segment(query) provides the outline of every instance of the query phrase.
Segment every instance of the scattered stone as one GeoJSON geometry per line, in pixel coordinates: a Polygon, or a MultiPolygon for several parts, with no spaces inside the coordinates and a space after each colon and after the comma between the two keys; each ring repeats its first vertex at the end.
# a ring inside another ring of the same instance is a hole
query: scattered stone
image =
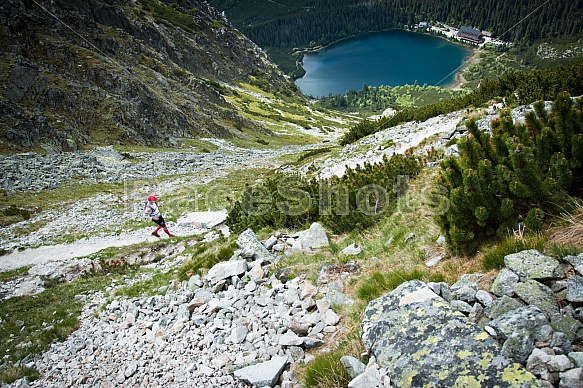
{"type": "Polygon", "coordinates": [[[273,258],[271,254],[268,250],[257,238],[255,234],[252,229],[247,229],[239,235],[237,241],[237,245],[245,252],[251,253],[251,257],[255,260],[259,259],[268,260],[272,260],[273,258]]]}
{"type": "Polygon", "coordinates": [[[407,243],[415,238],[415,234],[413,233],[409,233],[405,239],[404,240],[405,243],[407,243]]]}
{"type": "Polygon", "coordinates": [[[583,277],[577,276],[571,276],[568,281],[567,288],[567,293],[566,297],[569,302],[573,302],[578,303],[583,302],[583,277]]]}
{"type": "Polygon", "coordinates": [[[276,384],[282,372],[289,362],[287,357],[275,357],[269,361],[268,361],[240,369],[235,371],[233,375],[257,388],[266,387],[274,387],[276,384]]]}
{"type": "Polygon", "coordinates": [[[351,244],[345,248],[340,252],[340,256],[357,255],[361,253],[362,252],[362,248],[358,246],[354,243],[351,244]]]}
{"type": "Polygon", "coordinates": [[[353,379],[361,374],[365,371],[366,365],[359,360],[353,357],[349,356],[341,356],[340,361],[347,371],[350,377],[353,379]]]}
{"type": "Polygon", "coordinates": [[[583,352],[570,352],[568,355],[569,358],[573,363],[576,368],[583,368],[583,352]]]}
{"type": "Polygon", "coordinates": [[[533,341],[541,342],[550,341],[552,329],[545,314],[537,306],[526,306],[511,311],[491,321],[488,325],[495,329],[499,337],[503,339],[510,337],[513,333],[517,333],[524,337],[531,337],[533,341]]]}
{"type": "Polygon", "coordinates": [[[446,244],[446,238],[442,235],[440,235],[436,241],[436,244],[443,246],[446,244]]]}
{"type": "Polygon", "coordinates": [[[247,262],[244,260],[240,260],[234,261],[221,262],[212,267],[204,277],[203,279],[208,281],[212,285],[216,285],[219,281],[244,274],[247,269],[247,262]]]}
{"type": "Polygon", "coordinates": [[[504,294],[501,298],[496,299],[493,303],[489,317],[493,319],[497,318],[511,311],[519,308],[525,306],[524,303],[516,299],[510,297],[504,294]]]}
{"type": "Polygon", "coordinates": [[[564,333],[569,339],[571,341],[575,340],[578,336],[578,332],[582,329],[583,325],[580,321],[570,316],[558,313],[551,316],[551,325],[554,330],[564,333]]]}
{"type": "Polygon", "coordinates": [[[313,250],[323,248],[329,246],[329,239],[326,230],[318,223],[313,223],[308,230],[303,231],[298,233],[297,243],[300,245],[300,249],[307,250],[313,250]]]}
{"type": "Polygon", "coordinates": [[[338,291],[332,290],[327,293],[326,298],[332,306],[333,305],[352,305],[355,303],[354,300],[347,295],[343,293],[338,291]]]}
{"type": "Polygon", "coordinates": [[[433,267],[437,265],[442,260],[444,256],[443,255],[439,255],[432,258],[425,262],[425,265],[429,267],[433,267]]]}
{"type": "Polygon", "coordinates": [[[528,279],[524,282],[519,282],[515,288],[515,294],[528,304],[536,306],[546,313],[549,317],[559,312],[559,307],[555,297],[551,289],[543,284],[535,280],[528,279]]]}
{"type": "Polygon", "coordinates": [[[550,372],[562,372],[569,369],[573,366],[571,362],[567,356],[565,355],[557,355],[555,356],[550,356],[550,359],[547,364],[550,372]]]}
{"type": "Polygon", "coordinates": [[[559,377],[560,379],[559,388],[583,388],[583,368],[574,368],[560,373],[559,377]]]}
{"type": "Polygon", "coordinates": [[[583,275],[583,253],[578,254],[580,255],[575,256],[571,256],[571,255],[564,257],[564,260],[571,264],[575,270],[580,274],[578,275],[583,275]]]}
{"type": "Polygon", "coordinates": [[[476,299],[482,306],[486,307],[490,307],[493,303],[493,299],[491,295],[487,292],[483,290],[478,290],[475,295],[476,299]]]}
{"type": "Polygon", "coordinates": [[[514,289],[517,284],[519,280],[519,276],[515,273],[509,269],[503,268],[499,273],[491,287],[491,292],[498,296],[506,295],[510,297],[514,296],[514,289]]]}

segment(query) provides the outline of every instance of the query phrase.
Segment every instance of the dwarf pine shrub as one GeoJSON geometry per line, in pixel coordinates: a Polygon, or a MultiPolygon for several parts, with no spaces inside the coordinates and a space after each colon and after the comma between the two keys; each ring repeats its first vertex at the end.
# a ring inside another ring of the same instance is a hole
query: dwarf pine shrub
{"type": "Polygon", "coordinates": [[[420,168],[419,161],[412,156],[394,155],[389,159],[385,157],[381,163],[373,164],[367,163],[354,169],[349,168],[343,176],[325,180],[305,179],[296,174],[278,174],[255,186],[247,186],[238,200],[229,199],[231,206],[226,222],[236,233],[248,228],[259,229],[264,227],[298,229],[313,222],[319,221],[338,233],[366,228],[377,222],[380,218],[389,214],[396,208],[397,196],[402,195],[406,185],[402,182],[419,174],[420,168]]]}
{"type": "Polygon", "coordinates": [[[514,124],[509,112],[491,123],[492,135],[479,130],[475,121],[471,120],[466,124],[470,134],[457,142],[461,154],[458,158],[450,157],[442,161],[438,183],[448,189],[444,199],[449,202],[448,211],[435,217],[453,253],[473,253],[481,242],[493,236],[504,235],[519,225],[529,231],[536,231],[542,228],[545,214],[556,214],[567,201],[570,195],[576,195],[576,189],[580,188],[583,175],[583,99],[574,100],[564,92],[555,99],[550,112],[545,111],[543,102],[536,103],[534,112],[526,113],[525,124],[514,124]]]}

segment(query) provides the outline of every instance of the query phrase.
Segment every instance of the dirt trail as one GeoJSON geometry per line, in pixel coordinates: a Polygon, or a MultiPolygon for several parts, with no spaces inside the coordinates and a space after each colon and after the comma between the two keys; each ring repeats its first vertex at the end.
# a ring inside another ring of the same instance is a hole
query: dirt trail
{"type": "Polygon", "coordinates": [[[0,257],[0,272],[11,270],[29,265],[34,265],[51,261],[67,260],[76,258],[86,256],[110,247],[118,247],[141,243],[148,241],[155,241],[156,237],[151,236],[152,228],[145,228],[128,233],[124,233],[114,236],[92,237],[88,239],[84,239],[78,240],[69,244],[62,244],[42,246],[35,248],[29,248],[22,251],[17,251],[0,257]]]}

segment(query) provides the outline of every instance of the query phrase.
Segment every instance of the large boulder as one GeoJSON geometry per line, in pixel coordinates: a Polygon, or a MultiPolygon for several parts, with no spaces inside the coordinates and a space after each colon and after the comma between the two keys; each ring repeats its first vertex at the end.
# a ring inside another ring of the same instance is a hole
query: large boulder
{"type": "Polygon", "coordinates": [[[522,387],[539,387],[540,383],[535,376],[516,363],[501,354],[501,349],[495,340],[477,326],[473,324],[462,314],[453,310],[450,305],[432,291],[422,281],[414,280],[404,283],[392,292],[369,303],[362,324],[362,337],[364,345],[376,358],[380,367],[385,368],[394,385],[400,388],[430,386],[434,387],[475,386],[522,387]]]}
{"type": "Polygon", "coordinates": [[[327,247],[329,246],[329,239],[326,231],[323,226],[318,223],[313,223],[310,228],[304,231],[298,232],[297,241],[298,248],[302,250],[312,250],[327,247]]]}
{"type": "Polygon", "coordinates": [[[204,277],[211,285],[217,284],[219,281],[244,274],[248,268],[246,260],[238,260],[236,261],[221,262],[212,267],[204,277]]]}
{"type": "Polygon", "coordinates": [[[563,269],[558,261],[552,257],[546,256],[535,250],[527,250],[505,256],[504,260],[506,267],[519,276],[521,281],[524,281],[528,279],[557,279],[564,278],[565,274],[563,269]]]}

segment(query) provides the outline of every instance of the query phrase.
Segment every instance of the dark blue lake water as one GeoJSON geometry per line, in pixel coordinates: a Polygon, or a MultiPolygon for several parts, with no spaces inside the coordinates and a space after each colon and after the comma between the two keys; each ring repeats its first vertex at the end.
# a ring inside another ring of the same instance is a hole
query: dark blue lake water
{"type": "Polygon", "coordinates": [[[350,89],[359,90],[365,85],[374,86],[388,85],[393,86],[418,83],[431,85],[446,86],[452,83],[455,75],[466,57],[470,55],[471,50],[443,39],[428,35],[397,30],[387,32],[371,33],[364,36],[344,40],[319,51],[304,55],[303,66],[306,71],[305,76],[297,80],[296,84],[304,94],[319,97],[330,94],[341,94],[350,89]]]}

